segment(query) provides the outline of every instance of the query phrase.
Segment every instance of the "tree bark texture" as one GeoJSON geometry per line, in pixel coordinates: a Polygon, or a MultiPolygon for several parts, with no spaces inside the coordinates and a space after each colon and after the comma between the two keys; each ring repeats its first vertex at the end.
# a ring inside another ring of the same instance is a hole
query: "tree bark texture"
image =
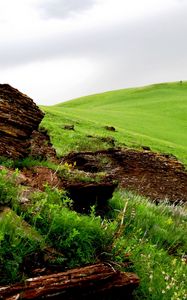
{"type": "Polygon", "coordinates": [[[132,299],[132,292],[139,284],[139,279],[136,274],[117,271],[109,264],[99,263],[100,264],[91,265],[66,271],[66,272],[48,275],[27,279],[24,283],[16,284],[0,288],[0,299],[8,300],[27,299],[90,299],[88,300],[95,299],[99,300],[108,299],[132,299]]]}

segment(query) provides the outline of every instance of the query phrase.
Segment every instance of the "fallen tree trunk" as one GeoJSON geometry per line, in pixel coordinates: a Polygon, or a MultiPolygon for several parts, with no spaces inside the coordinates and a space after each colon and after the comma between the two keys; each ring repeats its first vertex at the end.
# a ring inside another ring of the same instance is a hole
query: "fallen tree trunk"
{"type": "Polygon", "coordinates": [[[49,275],[41,276],[34,278],[27,279],[24,283],[12,285],[0,288],[0,299],[10,300],[19,299],[44,299],[48,298],[53,299],[95,299],[96,296],[99,299],[130,299],[132,292],[139,284],[139,278],[134,274],[117,271],[111,266],[108,264],[101,263],[71,270],[65,272],[49,275]]]}

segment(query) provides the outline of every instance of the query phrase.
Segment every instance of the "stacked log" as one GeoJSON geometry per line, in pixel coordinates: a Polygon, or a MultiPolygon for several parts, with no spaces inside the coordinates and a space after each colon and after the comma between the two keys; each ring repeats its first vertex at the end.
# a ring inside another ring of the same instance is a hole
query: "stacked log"
{"type": "Polygon", "coordinates": [[[136,274],[117,271],[109,264],[100,263],[97,264],[75,269],[60,273],[36,277],[28,279],[23,283],[0,288],[0,299],[8,300],[19,299],[64,299],[68,300],[73,299],[88,299],[90,300],[95,299],[99,300],[114,299],[131,299],[132,291],[139,285],[139,279],[136,274]]]}
{"type": "Polygon", "coordinates": [[[27,95],[23,94],[16,89],[7,84],[0,84],[0,156],[4,156],[12,158],[21,158],[27,156],[29,152],[30,144],[30,138],[33,130],[36,130],[44,115],[44,114],[31,99],[27,95]]]}

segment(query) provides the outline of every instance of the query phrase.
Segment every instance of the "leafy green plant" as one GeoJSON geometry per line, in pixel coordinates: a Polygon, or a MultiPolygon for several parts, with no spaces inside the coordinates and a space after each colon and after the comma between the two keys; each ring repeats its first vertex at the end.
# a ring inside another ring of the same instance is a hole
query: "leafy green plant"
{"type": "Polygon", "coordinates": [[[12,159],[5,157],[0,156],[0,165],[5,167],[10,168],[14,166],[14,161],[12,159]]]}
{"type": "Polygon", "coordinates": [[[46,242],[63,254],[65,259],[64,266],[72,267],[84,264],[95,262],[100,254],[108,248],[113,238],[113,230],[109,221],[104,221],[92,214],[92,217],[81,215],[69,209],[66,204],[67,199],[65,195],[64,199],[60,199],[57,191],[56,197],[52,197],[48,198],[51,193],[47,193],[46,197],[42,194],[38,193],[37,197],[41,200],[39,202],[35,197],[34,203],[27,212],[25,216],[26,220],[40,232],[45,238],[46,242]]]}
{"type": "Polygon", "coordinates": [[[37,251],[41,251],[41,247],[43,246],[43,242],[41,238],[40,240],[37,235],[30,230],[26,229],[22,222],[22,218],[17,216],[14,212],[10,210],[5,212],[4,215],[0,215],[0,276],[0,284],[6,284],[21,280],[24,275],[23,270],[20,269],[21,266],[25,257],[37,251]]]}
{"type": "Polygon", "coordinates": [[[11,205],[15,204],[17,199],[18,193],[18,188],[16,185],[16,178],[17,174],[16,171],[13,175],[9,175],[7,170],[3,169],[4,170],[0,170],[0,205],[11,205]]]}

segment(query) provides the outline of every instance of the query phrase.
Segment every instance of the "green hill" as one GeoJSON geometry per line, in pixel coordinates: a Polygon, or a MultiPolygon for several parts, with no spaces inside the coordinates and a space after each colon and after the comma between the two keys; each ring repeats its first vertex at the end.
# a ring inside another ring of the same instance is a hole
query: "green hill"
{"type": "MultiPolygon", "coordinates": [[[[28,278],[65,271],[69,269],[104,261],[113,270],[121,270],[127,272],[134,272],[140,277],[140,285],[133,293],[133,300],[151,299],[156,300],[168,300],[187,299],[186,291],[187,267],[186,269],[187,245],[186,174],[179,163],[170,158],[150,152],[127,150],[100,151],[99,153],[74,153],[67,156],[79,157],[83,168],[79,168],[78,160],[57,159],[53,152],[45,130],[41,128],[35,140],[36,153],[23,159],[15,160],[0,156],[0,299],[22,296],[11,284],[20,281],[19,288],[34,280],[24,281],[28,278]],[[109,183],[115,187],[117,182],[120,184],[106,204],[104,199],[111,196],[109,183]],[[95,204],[91,206],[92,193],[95,198],[95,204]],[[2,288],[9,283],[10,289],[2,288]],[[147,194],[144,186],[152,194],[147,194]],[[176,202],[171,201],[176,194],[176,202]],[[105,186],[104,191],[97,188],[105,186]],[[80,205],[83,210],[76,209],[80,205]],[[84,193],[80,193],[82,186],[84,193]],[[68,186],[73,188],[72,193],[68,186]],[[71,196],[76,194],[76,199],[71,196]],[[7,298],[3,296],[7,293],[7,298]]],[[[95,150],[127,146],[138,148],[148,146],[153,150],[173,154],[180,158],[187,166],[187,141],[186,136],[187,118],[187,82],[154,85],[141,88],[119,90],[80,98],[49,107],[42,107],[46,114],[42,124],[48,130],[53,143],[59,155],[72,151],[95,150]]],[[[58,291],[53,281],[50,293],[58,291]]]]}
{"type": "Polygon", "coordinates": [[[46,114],[43,125],[49,129],[54,144],[59,154],[63,154],[73,150],[86,150],[99,147],[110,147],[107,144],[107,137],[114,138],[116,146],[121,146],[126,145],[132,147],[150,146],[152,150],[168,153],[175,155],[187,165],[187,82],[177,82],[175,83],[165,83],[147,86],[139,88],[135,88],[112,91],[80,98],[49,107],[42,107],[46,114]],[[68,132],[63,129],[64,124],[73,124],[76,131],[68,132]],[[107,131],[104,127],[108,125],[115,127],[116,131],[112,132],[107,131]],[[98,139],[96,144],[90,136],[98,139]]]}

